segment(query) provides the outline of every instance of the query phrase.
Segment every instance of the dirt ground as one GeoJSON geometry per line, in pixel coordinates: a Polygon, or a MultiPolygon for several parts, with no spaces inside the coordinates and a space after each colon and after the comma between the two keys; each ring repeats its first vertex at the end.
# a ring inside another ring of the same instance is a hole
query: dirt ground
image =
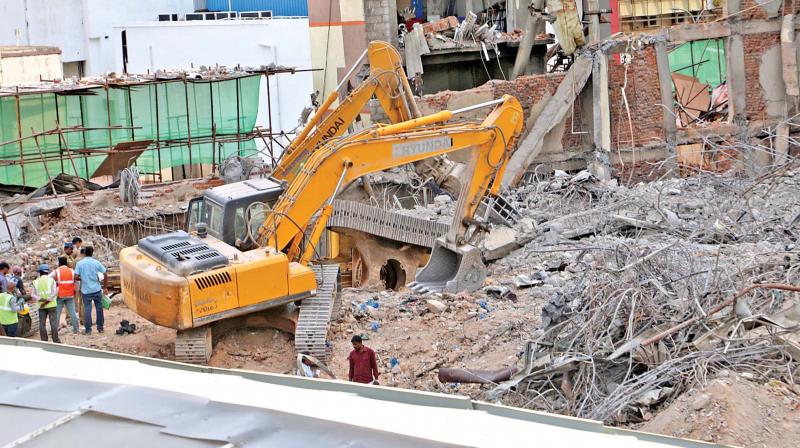
{"type": "MultiPolygon", "coordinates": [[[[381,291],[345,290],[343,300],[346,311],[340,321],[333,324],[329,334],[332,354],[330,367],[338,378],[347,378],[347,356],[351,349],[350,338],[355,334],[365,335],[366,344],[376,350],[384,385],[448,392],[469,393],[473,385],[462,391],[452,385],[444,389],[435,379],[436,369],[441,366],[452,366],[493,369],[514,364],[522,347],[523,336],[533,331],[538,323],[537,309],[542,297],[520,293],[516,301],[490,297],[480,293],[459,296],[429,297],[440,301],[448,307],[442,313],[429,311],[426,297],[412,294],[381,291]]],[[[154,325],[134,313],[116,298],[111,308],[105,312],[105,333],[73,334],[61,317],[60,339],[66,344],[163,359],[174,359],[175,331],[154,325]],[[136,334],[118,335],[114,333],[124,318],[137,326],[136,334]]],[[[275,329],[247,328],[224,333],[215,343],[214,354],[209,362],[210,366],[290,374],[295,367],[293,336],[275,329]]],[[[38,333],[31,338],[38,340],[38,333]]]]}
{"type": "Polygon", "coordinates": [[[789,390],[786,384],[775,381],[762,384],[731,373],[723,374],[709,383],[705,389],[693,389],[684,394],[639,429],[644,431],[729,445],[746,447],[795,448],[800,442],[800,404],[797,393],[789,390]]]}

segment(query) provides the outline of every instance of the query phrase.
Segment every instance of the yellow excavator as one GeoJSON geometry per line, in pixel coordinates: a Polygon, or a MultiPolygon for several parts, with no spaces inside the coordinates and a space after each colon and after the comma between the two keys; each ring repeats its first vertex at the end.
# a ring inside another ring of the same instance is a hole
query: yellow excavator
{"type": "Polygon", "coordinates": [[[414,287],[419,290],[443,291],[475,290],[484,282],[485,272],[478,250],[469,244],[470,233],[480,226],[472,217],[485,194],[497,195],[505,167],[523,125],[523,110],[515,98],[507,96],[501,99],[457,111],[446,111],[385,126],[377,126],[348,136],[328,139],[308,156],[288,185],[269,179],[260,179],[256,188],[275,191],[278,200],[259,205],[263,219],[252,219],[245,224],[248,235],[258,244],[256,249],[242,251],[216,237],[231,223],[221,211],[206,210],[192,235],[182,231],[143,238],[138,245],[121,250],[120,259],[123,297],[126,303],[136,313],[154,323],[178,330],[176,357],[183,361],[206,362],[212,353],[212,326],[228,319],[295,302],[301,304],[295,331],[295,350],[323,359],[327,357],[326,336],[337,293],[338,265],[310,265],[314,249],[331,213],[333,200],[338,192],[361,176],[456,151],[470,149],[472,153],[468,169],[472,177],[463,183],[450,232],[438,240],[428,263],[418,274],[414,287]],[[446,123],[453,115],[477,108],[496,106],[483,122],[446,123]]]}

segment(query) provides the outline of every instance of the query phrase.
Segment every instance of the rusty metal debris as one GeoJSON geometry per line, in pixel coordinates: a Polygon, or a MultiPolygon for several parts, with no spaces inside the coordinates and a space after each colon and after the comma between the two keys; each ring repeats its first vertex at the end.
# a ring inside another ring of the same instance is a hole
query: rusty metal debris
{"type": "Polygon", "coordinates": [[[512,366],[494,370],[481,370],[458,368],[442,368],[438,369],[438,378],[440,382],[445,383],[449,382],[460,383],[469,383],[486,384],[509,380],[514,373],[516,373],[516,368],[512,366]]]}

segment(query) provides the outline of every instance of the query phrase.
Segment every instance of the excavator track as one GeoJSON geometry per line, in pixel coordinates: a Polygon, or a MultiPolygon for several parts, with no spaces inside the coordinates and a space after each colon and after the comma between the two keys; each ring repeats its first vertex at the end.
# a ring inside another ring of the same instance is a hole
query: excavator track
{"type": "Polygon", "coordinates": [[[315,273],[317,284],[316,296],[305,299],[301,303],[299,315],[295,331],[295,348],[298,353],[306,353],[324,362],[328,361],[329,355],[326,340],[335,302],[341,304],[341,293],[339,279],[339,264],[328,264],[311,266],[315,273]]]}
{"type": "Polygon", "coordinates": [[[177,332],[175,346],[175,361],[196,364],[207,364],[210,359],[213,350],[211,325],[207,325],[202,327],[186,330],[180,330],[177,332]]]}

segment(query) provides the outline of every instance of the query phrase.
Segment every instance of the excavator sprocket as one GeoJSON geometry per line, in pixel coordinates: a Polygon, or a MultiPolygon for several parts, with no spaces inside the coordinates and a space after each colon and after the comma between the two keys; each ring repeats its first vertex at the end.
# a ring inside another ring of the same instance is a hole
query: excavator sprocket
{"type": "Polygon", "coordinates": [[[301,303],[298,320],[295,331],[295,349],[297,353],[306,353],[324,362],[328,361],[329,355],[327,345],[327,334],[333,312],[334,302],[342,303],[337,298],[341,293],[339,278],[339,264],[327,264],[325,265],[315,265],[311,266],[315,273],[317,284],[316,296],[305,299],[301,303]]]}

